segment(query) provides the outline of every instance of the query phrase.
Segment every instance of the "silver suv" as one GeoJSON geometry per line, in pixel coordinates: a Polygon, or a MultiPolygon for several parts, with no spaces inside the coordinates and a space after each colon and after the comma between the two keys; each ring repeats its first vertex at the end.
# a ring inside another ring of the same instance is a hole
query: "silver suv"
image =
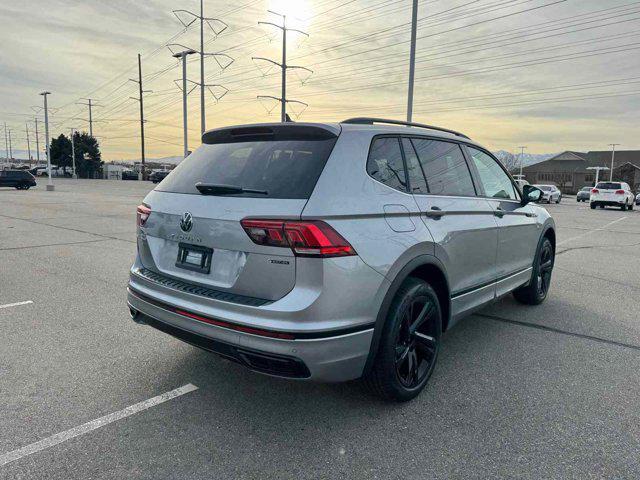
{"type": "Polygon", "coordinates": [[[137,210],[137,255],[128,284],[128,302],[133,319],[262,373],[282,377],[328,381],[344,381],[359,378],[384,398],[402,401],[415,397],[424,387],[434,369],[443,333],[467,314],[511,292],[524,304],[539,304],[547,297],[554,261],[556,226],[547,211],[531,203],[540,199],[541,191],[527,184],[522,191],[491,153],[460,133],[431,126],[360,117],[335,124],[290,123],[238,126],[207,131],[202,144],[147,196],[137,210]]]}

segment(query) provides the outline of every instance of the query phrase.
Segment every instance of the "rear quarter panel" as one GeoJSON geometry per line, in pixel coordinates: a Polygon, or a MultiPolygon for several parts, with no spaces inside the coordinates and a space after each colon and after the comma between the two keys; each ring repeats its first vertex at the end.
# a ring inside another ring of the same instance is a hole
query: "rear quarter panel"
{"type": "Polygon", "coordinates": [[[413,196],[393,189],[374,180],[366,173],[366,164],[370,146],[374,136],[378,132],[372,131],[345,130],[341,134],[320,178],[302,214],[302,218],[322,219],[333,226],[354,248],[363,261],[379,273],[388,277],[396,269],[400,259],[425,254],[433,255],[434,248],[431,236],[421,220],[413,196]]]}

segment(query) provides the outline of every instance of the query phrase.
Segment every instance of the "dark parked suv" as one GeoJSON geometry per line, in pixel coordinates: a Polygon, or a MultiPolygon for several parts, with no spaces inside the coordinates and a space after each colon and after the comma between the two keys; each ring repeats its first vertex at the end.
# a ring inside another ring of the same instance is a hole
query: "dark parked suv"
{"type": "Polygon", "coordinates": [[[25,190],[36,185],[35,177],[32,174],[25,170],[4,170],[0,172],[0,187],[13,187],[19,190],[25,190]]]}

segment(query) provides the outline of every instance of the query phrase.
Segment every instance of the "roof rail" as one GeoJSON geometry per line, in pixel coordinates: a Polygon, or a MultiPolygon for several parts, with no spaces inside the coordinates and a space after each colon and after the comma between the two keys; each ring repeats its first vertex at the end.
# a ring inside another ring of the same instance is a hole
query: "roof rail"
{"type": "Polygon", "coordinates": [[[470,139],[469,137],[459,132],[452,130],[440,127],[418,123],[395,120],[370,117],[357,117],[345,120],[339,123],[352,124],[367,124],[372,125],[375,123],[382,123],[394,125],[399,125],[423,128],[440,131],[452,134],[463,138],[470,139]]]}

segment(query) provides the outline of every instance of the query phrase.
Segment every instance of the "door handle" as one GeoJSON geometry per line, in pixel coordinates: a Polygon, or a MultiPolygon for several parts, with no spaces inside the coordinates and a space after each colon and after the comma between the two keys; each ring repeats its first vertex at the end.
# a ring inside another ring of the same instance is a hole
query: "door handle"
{"type": "Polygon", "coordinates": [[[494,213],[494,215],[500,218],[502,218],[505,214],[505,213],[504,209],[498,206],[495,210],[494,213]]]}
{"type": "Polygon", "coordinates": [[[425,216],[430,218],[439,219],[446,214],[446,213],[436,206],[432,206],[430,211],[423,212],[425,216]]]}
{"type": "Polygon", "coordinates": [[[525,213],[525,215],[526,217],[535,218],[538,216],[536,213],[530,212],[529,212],[525,213]]]}

